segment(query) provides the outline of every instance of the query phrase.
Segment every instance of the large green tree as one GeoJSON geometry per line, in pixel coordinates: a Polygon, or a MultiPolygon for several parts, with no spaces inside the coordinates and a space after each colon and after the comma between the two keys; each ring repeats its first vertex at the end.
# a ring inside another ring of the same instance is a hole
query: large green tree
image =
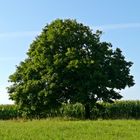
{"type": "Polygon", "coordinates": [[[70,101],[68,102],[73,103],[80,102],[85,106],[85,110],[86,118],[90,118],[90,111],[93,105],[95,105],[97,101],[111,102],[122,97],[118,91],[125,88],[126,86],[130,87],[134,85],[133,77],[130,73],[130,67],[132,66],[132,62],[126,61],[124,56],[119,48],[113,49],[111,44],[106,42],[101,42],[100,39],[101,32],[97,30],[95,34],[89,27],[77,22],[74,20],[67,19],[65,20],[57,19],[50,24],[44,27],[41,34],[34,40],[29,49],[27,53],[27,58],[16,67],[16,72],[9,76],[9,81],[13,83],[8,87],[8,91],[11,99],[15,101],[15,102],[20,108],[23,111],[28,115],[37,115],[39,116],[45,112],[43,111],[59,107],[62,103],[70,101]]]}

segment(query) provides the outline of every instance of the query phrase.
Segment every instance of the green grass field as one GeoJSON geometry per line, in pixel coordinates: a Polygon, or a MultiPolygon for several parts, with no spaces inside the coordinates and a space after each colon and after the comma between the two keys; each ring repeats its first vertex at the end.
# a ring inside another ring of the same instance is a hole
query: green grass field
{"type": "Polygon", "coordinates": [[[140,139],[140,121],[138,120],[108,120],[88,121],[73,121],[54,119],[46,120],[40,120],[26,121],[20,120],[4,121],[0,121],[0,140],[136,140],[140,139]]]}

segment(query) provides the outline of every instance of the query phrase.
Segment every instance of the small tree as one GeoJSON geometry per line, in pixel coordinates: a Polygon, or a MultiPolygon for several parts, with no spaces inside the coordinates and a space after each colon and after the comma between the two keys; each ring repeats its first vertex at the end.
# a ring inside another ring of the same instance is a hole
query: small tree
{"type": "Polygon", "coordinates": [[[9,77],[9,81],[13,84],[7,88],[11,99],[15,101],[15,103],[19,105],[20,109],[28,115],[33,115],[41,116],[44,112],[46,110],[52,109],[60,106],[62,103],[67,102],[75,103],[77,102],[82,103],[85,107],[85,114],[86,118],[90,118],[90,111],[93,106],[99,100],[107,102],[111,102],[122,97],[117,90],[123,89],[127,86],[130,87],[134,85],[133,78],[130,74],[130,67],[132,66],[132,62],[127,62],[120,49],[113,50],[111,44],[106,42],[101,42],[100,39],[101,32],[97,31],[95,34],[88,26],[84,26],[82,23],[78,23],[74,20],[69,19],[65,20],[58,19],[54,21],[49,25],[45,26],[41,34],[34,40],[29,49],[27,53],[27,58],[17,66],[16,71],[9,77]]]}

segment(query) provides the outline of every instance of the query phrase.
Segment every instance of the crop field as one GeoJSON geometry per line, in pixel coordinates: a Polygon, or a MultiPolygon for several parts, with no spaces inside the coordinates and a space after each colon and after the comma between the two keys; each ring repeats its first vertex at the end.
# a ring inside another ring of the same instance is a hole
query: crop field
{"type": "Polygon", "coordinates": [[[138,120],[106,120],[86,121],[82,120],[78,121],[77,120],[71,121],[73,120],[51,119],[47,119],[45,120],[31,120],[33,121],[25,120],[27,121],[21,120],[14,120],[0,121],[0,140],[138,140],[140,137],[140,121],[138,120]]]}

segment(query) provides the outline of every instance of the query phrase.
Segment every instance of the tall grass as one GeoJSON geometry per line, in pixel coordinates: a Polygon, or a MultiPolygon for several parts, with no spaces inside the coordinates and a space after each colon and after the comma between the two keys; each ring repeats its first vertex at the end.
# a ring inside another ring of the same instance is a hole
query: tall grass
{"type": "Polygon", "coordinates": [[[6,120],[9,119],[15,119],[20,117],[21,115],[16,106],[17,105],[0,105],[0,119],[6,120]]]}
{"type": "Polygon", "coordinates": [[[134,119],[132,118],[136,119],[140,119],[140,101],[118,101],[112,104],[106,103],[107,104],[103,103],[102,106],[103,104],[103,108],[104,109],[100,110],[100,116],[101,118],[110,119],[134,119]]]}
{"type": "MultiPolygon", "coordinates": [[[[140,101],[117,101],[111,104],[109,103],[99,103],[99,107],[93,107],[91,111],[91,119],[123,119],[140,119],[140,101]]],[[[82,105],[78,103],[73,105],[71,104],[66,104],[62,106],[63,112],[59,113],[63,116],[73,117],[83,119],[85,111],[83,105],[82,105]]]]}
{"type": "MultiPolygon", "coordinates": [[[[117,101],[112,104],[106,103],[99,103],[100,107],[93,107],[93,109],[91,111],[91,119],[140,119],[140,101],[117,101]]],[[[53,110],[50,112],[48,112],[42,116],[43,118],[52,117],[62,117],[71,118],[84,119],[85,114],[85,110],[83,105],[79,103],[75,103],[77,104],[63,104],[61,108],[58,110],[53,110]]],[[[0,105],[0,119],[12,119],[21,118],[21,114],[16,105],[0,105]]]]}

